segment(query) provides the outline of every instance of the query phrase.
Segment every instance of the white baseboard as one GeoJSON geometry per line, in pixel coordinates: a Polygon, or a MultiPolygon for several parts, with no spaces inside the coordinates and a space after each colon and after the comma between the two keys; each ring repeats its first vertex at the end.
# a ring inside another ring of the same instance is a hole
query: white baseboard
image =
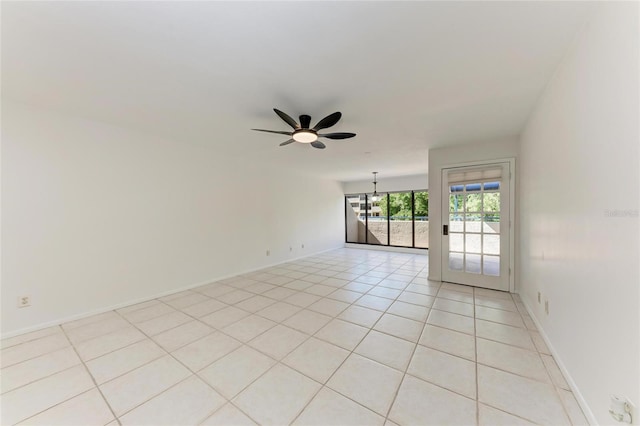
{"type": "Polygon", "coordinates": [[[598,422],[586,401],[580,391],[561,358],[553,346],[553,345],[536,317],[533,313],[533,310],[524,297],[521,297],[522,302],[527,310],[529,315],[536,326],[537,330],[540,334],[545,342],[564,377],[571,389],[586,418],[590,425],[598,426],[598,422]]]}
{"type": "Polygon", "coordinates": [[[290,262],[306,258],[344,247],[341,246],[337,246],[329,249],[319,251],[314,253],[296,257],[250,269],[189,285],[148,296],[105,307],[100,308],[90,311],[65,317],[12,331],[0,335],[0,339],[4,339],[13,337],[35,331],[77,320],[129,306],[148,301],[205,285],[240,275],[246,274],[290,262]]]}

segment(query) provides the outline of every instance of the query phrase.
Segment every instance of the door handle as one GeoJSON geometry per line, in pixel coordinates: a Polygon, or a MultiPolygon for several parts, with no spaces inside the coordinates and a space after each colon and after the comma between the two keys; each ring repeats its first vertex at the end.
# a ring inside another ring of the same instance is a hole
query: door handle
{"type": "Polygon", "coordinates": [[[449,232],[448,228],[448,225],[443,225],[443,235],[447,236],[449,232]]]}

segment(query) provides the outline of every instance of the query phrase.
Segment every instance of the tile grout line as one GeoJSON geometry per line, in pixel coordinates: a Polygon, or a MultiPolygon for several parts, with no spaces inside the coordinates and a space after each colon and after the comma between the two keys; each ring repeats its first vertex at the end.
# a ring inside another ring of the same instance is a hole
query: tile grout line
{"type": "Polygon", "coordinates": [[[68,341],[70,345],[73,349],[85,370],[91,379],[96,389],[99,393],[106,405],[109,409],[117,423],[121,425],[119,419],[111,405],[107,399],[98,385],[94,377],[91,373],[86,364],[80,356],[75,347],[73,343],[69,338],[64,329],[63,328],[63,332],[68,341]]]}

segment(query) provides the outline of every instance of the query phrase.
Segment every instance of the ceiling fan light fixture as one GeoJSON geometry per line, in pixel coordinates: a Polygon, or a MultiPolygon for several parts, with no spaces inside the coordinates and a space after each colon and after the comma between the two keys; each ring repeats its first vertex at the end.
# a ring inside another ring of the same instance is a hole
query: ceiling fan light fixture
{"type": "Polygon", "coordinates": [[[299,130],[294,132],[292,136],[293,139],[298,142],[305,143],[310,143],[315,142],[318,138],[318,136],[316,132],[304,129],[303,130],[299,130]]]}

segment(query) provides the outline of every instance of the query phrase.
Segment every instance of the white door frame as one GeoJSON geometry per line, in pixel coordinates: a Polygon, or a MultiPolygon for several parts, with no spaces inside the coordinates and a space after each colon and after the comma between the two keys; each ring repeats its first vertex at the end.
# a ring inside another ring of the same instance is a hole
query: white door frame
{"type": "MultiPolygon", "coordinates": [[[[509,181],[509,216],[510,217],[509,230],[509,292],[515,293],[515,278],[516,274],[515,265],[515,233],[516,228],[515,213],[516,171],[516,160],[513,156],[506,158],[501,158],[443,165],[441,171],[452,168],[475,166],[481,166],[498,163],[509,163],[510,176],[508,177],[509,181]]],[[[441,253],[441,267],[443,272],[448,266],[448,257],[441,253]]],[[[444,223],[444,217],[442,217],[439,234],[442,239],[442,223],[444,223]]],[[[440,194],[442,199],[444,194],[440,194]]]]}

